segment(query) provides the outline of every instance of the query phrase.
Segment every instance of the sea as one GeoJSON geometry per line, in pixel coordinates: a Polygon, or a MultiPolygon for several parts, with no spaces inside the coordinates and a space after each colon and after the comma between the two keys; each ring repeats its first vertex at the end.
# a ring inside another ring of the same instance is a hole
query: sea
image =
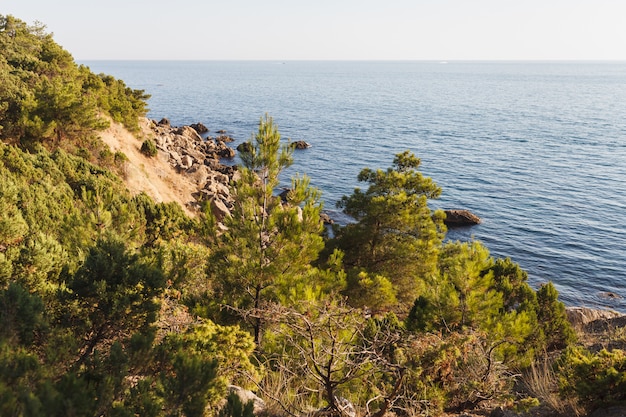
{"type": "Polygon", "coordinates": [[[440,199],[429,202],[433,208],[470,210],[483,220],[479,225],[448,230],[448,240],[480,240],[495,258],[509,257],[528,272],[530,285],[536,288],[549,280],[555,284],[565,305],[612,309],[626,314],[626,62],[477,62],[253,61],[81,61],[94,72],[112,75],[123,80],[129,87],[150,93],[148,117],[156,120],[167,117],[174,126],[202,122],[213,132],[224,129],[235,139],[232,147],[251,138],[264,114],[273,117],[284,140],[305,140],[312,147],[294,153],[295,164],[286,172],[285,185],[294,174],[306,174],[322,193],[325,210],[339,222],[348,221],[335,204],[342,196],[351,194],[355,187],[368,187],[356,180],[362,168],[385,169],[391,166],[394,155],[408,149],[421,159],[420,172],[433,178],[443,191],[440,199]]]}

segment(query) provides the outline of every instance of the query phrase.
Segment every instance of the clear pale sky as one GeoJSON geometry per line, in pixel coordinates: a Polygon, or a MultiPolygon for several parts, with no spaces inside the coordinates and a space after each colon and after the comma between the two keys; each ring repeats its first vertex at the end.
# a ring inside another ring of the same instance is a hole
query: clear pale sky
{"type": "Polygon", "coordinates": [[[14,16],[30,24],[36,21],[44,23],[56,40],[78,60],[108,59],[279,60],[626,60],[626,0],[281,0],[0,0],[0,14],[14,16]]]}

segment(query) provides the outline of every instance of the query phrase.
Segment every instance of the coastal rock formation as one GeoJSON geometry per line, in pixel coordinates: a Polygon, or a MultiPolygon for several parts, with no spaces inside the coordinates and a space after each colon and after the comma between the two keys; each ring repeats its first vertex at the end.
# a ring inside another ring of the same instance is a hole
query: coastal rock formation
{"type": "Polygon", "coordinates": [[[624,317],[624,315],[611,310],[595,309],[584,307],[568,307],[566,310],[568,320],[574,327],[581,328],[592,323],[605,322],[610,321],[624,317]]]}
{"type": "MultiPolygon", "coordinates": [[[[196,212],[207,202],[218,223],[218,228],[224,229],[223,220],[230,216],[234,205],[234,201],[230,193],[230,184],[236,182],[240,177],[240,173],[236,167],[224,164],[220,161],[235,158],[236,151],[226,144],[233,139],[220,129],[216,138],[202,138],[199,133],[207,128],[200,123],[187,126],[175,127],[170,124],[169,120],[163,119],[159,122],[146,119],[144,124],[147,128],[145,133],[153,139],[160,154],[179,174],[183,175],[197,188],[192,194],[193,201],[186,204],[187,208],[196,212]]],[[[252,148],[251,142],[244,142],[237,147],[238,152],[250,152],[252,148]]],[[[294,143],[297,149],[305,149],[311,146],[303,141],[299,141],[294,143]]],[[[332,224],[333,220],[326,214],[322,214],[319,219],[326,224],[332,224]]],[[[283,191],[281,197],[286,204],[288,189],[283,191]]]]}
{"type": "Polygon", "coordinates": [[[209,201],[213,213],[219,221],[230,215],[230,211],[233,203],[229,188],[229,184],[237,172],[235,168],[220,163],[220,158],[231,158],[235,157],[235,151],[226,145],[224,141],[215,141],[211,138],[203,139],[198,132],[200,123],[193,126],[172,127],[167,119],[163,119],[159,122],[152,121],[149,125],[157,147],[167,159],[169,163],[177,172],[190,178],[197,184],[198,190],[193,196],[195,200],[191,205],[193,209],[198,210],[204,201],[209,201]]]}
{"type": "Polygon", "coordinates": [[[468,210],[444,210],[446,217],[444,223],[449,227],[454,227],[469,226],[478,224],[482,221],[479,217],[472,213],[468,210]]]}

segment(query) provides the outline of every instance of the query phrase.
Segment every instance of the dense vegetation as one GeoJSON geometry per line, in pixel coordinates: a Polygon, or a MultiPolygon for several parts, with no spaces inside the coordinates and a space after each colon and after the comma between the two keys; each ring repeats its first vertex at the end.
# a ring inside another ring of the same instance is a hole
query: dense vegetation
{"type": "Polygon", "coordinates": [[[232,214],[220,225],[209,211],[189,219],[178,205],[155,203],[144,193],[133,197],[110,169],[110,158],[93,133],[113,120],[136,130],[138,117],[146,114],[146,95],[109,76],[95,75],[75,62],[40,26],[30,26],[10,16],[0,16],[0,371],[0,414],[8,416],[155,416],[250,415],[252,409],[227,392],[228,383],[251,388],[266,400],[268,415],[300,415],[325,407],[325,414],[341,415],[349,400],[363,416],[380,417],[390,412],[400,415],[435,415],[444,410],[466,410],[490,401],[523,407],[536,401],[512,389],[553,352],[566,348],[551,372],[561,378],[561,395],[586,407],[623,400],[626,359],[620,350],[591,353],[573,345],[574,335],[554,287],[549,283],[535,290],[528,285],[526,273],[510,259],[493,259],[481,242],[447,242],[442,212],[430,210],[427,200],[439,197],[440,187],[419,172],[420,160],[408,151],[397,155],[388,170],[363,169],[358,179],[366,185],[338,203],[356,221],[327,234],[320,220],[320,194],[305,177],[295,177],[287,195],[276,196],[279,173],[292,163],[290,147],[284,144],[271,118],[261,119],[257,134],[241,154],[242,166],[232,187],[235,203],[232,214]]]}

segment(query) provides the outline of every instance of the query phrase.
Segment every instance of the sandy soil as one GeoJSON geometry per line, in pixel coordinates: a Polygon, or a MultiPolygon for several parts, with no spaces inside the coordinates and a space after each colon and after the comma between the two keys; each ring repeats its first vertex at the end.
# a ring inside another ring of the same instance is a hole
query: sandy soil
{"type": "MultiPolygon", "coordinates": [[[[111,122],[111,127],[100,133],[100,138],[110,147],[113,152],[121,151],[129,158],[125,168],[125,181],[129,190],[135,195],[143,191],[157,202],[177,202],[191,217],[197,214],[186,205],[193,200],[192,193],[197,191],[197,185],[190,179],[176,172],[167,161],[168,156],[160,150],[157,157],[149,158],[140,152],[141,145],[143,140],[136,137],[121,125],[111,122]]],[[[142,122],[142,132],[138,137],[149,137],[151,133],[147,119],[142,122]]]]}

